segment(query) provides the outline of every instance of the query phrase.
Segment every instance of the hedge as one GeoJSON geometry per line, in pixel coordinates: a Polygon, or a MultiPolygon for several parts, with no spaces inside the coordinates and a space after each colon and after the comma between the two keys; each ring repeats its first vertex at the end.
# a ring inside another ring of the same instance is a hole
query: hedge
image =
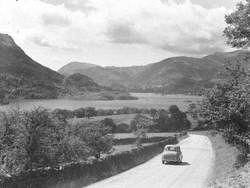
{"type": "MultiPolygon", "coordinates": [[[[123,145],[132,144],[136,142],[136,138],[132,138],[134,137],[130,138],[126,138],[118,139],[114,139],[114,144],[117,145],[123,145]]],[[[147,138],[142,138],[142,143],[147,143],[158,142],[162,141],[168,137],[145,137],[147,138]]]]}
{"type": "Polygon", "coordinates": [[[164,146],[168,144],[176,144],[178,141],[177,136],[173,137],[168,137],[164,140],[160,142],[140,148],[112,155],[107,156],[101,159],[93,159],[86,162],[66,164],[66,165],[55,168],[38,169],[38,170],[24,172],[10,177],[5,178],[0,181],[0,187],[3,188],[79,188],[90,184],[108,177],[112,176],[121,172],[129,169],[146,161],[150,159],[156,155],[162,152],[164,146]]]}

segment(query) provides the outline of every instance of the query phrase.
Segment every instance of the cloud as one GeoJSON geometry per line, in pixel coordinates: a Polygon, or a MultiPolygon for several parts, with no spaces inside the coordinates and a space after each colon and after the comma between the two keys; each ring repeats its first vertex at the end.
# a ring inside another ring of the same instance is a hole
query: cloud
{"type": "Polygon", "coordinates": [[[179,3],[172,0],[164,1],[166,0],[133,0],[127,0],[125,3],[121,0],[106,0],[109,4],[108,9],[105,4],[97,3],[97,10],[102,10],[108,21],[106,36],[111,42],[132,44],[135,43],[142,43],[179,54],[186,53],[184,54],[201,55],[225,49],[224,39],[222,35],[223,28],[225,27],[224,16],[227,11],[224,7],[212,8],[207,9],[190,1],[179,2],[179,3]]]}
{"type": "Polygon", "coordinates": [[[66,17],[55,14],[44,14],[43,13],[42,18],[44,24],[50,26],[48,25],[61,26],[69,26],[71,23],[71,21],[67,18],[66,17]]]}
{"type": "Polygon", "coordinates": [[[144,43],[146,42],[144,37],[138,32],[133,24],[125,22],[119,23],[121,22],[115,23],[117,22],[108,24],[108,28],[106,33],[107,37],[112,41],[110,42],[121,43],[129,44],[138,43],[144,43]]]}
{"type": "Polygon", "coordinates": [[[49,4],[56,5],[63,5],[68,9],[74,11],[78,10],[84,12],[84,13],[88,13],[95,10],[95,9],[91,4],[89,0],[40,0],[49,4]]]}
{"type": "Polygon", "coordinates": [[[44,47],[54,47],[50,42],[41,37],[35,36],[37,37],[31,37],[30,40],[32,41],[37,45],[44,47]]]}
{"type": "MultiPolygon", "coordinates": [[[[216,6],[209,6],[209,2],[215,2],[215,0],[117,0],[27,0],[23,1],[7,0],[0,0],[0,32],[7,33],[13,36],[20,46],[31,53],[35,50],[29,46],[31,42],[38,52],[41,46],[44,50],[48,50],[48,62],[50,58],[52,50],[72,49],[80,53],[74,52],[79,57],[95,57],[100,56],[99,59],[105,59],[109,62],[124,56],[115,54],[129,53],[134,52],[130,56],[130,61],[137,51],[140,57],[144,49],[149,57],[152,49],[151,56],[164,57],[168,55],[187,55],[198,56],[208,54],[217,51],[223,51],[226,47],[222,33],[225,26],[224,16],[229,10],[227,0],[216,0],[216,6]],[[108,45],[109,50],[103,48],[108,45]],[[117,52],[112,54],[112,49],[117,52]]],[[[143,58],[139,58],[141,63],[143,58]]],[[[91,62],[91,59],[85,60],[91,62]]],[[[231,0],[235,2],[239,0],[231,0]]],[[[41,57],[40,53],[36,53],[41,57]]]]}

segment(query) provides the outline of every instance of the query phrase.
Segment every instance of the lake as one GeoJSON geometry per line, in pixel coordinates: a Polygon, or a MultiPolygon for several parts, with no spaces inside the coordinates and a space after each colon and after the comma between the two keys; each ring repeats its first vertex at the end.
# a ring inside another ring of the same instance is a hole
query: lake
{"type": "Polygon", "coordinates": [[[148,108],[167,109],[171,105],[175,104],[182,110],[187,110],[188,106],[191,102],[197,102],[203,98],[198,96],[174,95],[165,95],[149,93],[132,93],[130,94],[139,98],[138,100],[119,100],[107,101],[93,100],[89,101],[83,100],[59,99],[53,99],[47,100],[49,99],[37,100],[25,100],[17,101],[5,106],[0,106],[0,110],[7,110],[11,108],[19,108],[25,110],[29,110],[36,107],[42,107],[47,108],[51,110],[58,108],[63,109],[67,109],[72,110],[83,107],[94,107],[98,109],[116,109],[124,107],[148,108]]]}

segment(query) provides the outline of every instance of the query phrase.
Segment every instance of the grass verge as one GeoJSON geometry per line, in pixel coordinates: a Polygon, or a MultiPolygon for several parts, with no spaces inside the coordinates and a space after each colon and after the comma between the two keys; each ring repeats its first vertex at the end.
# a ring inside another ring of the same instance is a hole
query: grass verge
{"type": "Polygon", "coordinates": [[[215,154],[215,159],[214,164],[213,173],[210,179],[210,183],[209,183],[208,187],[213,188],[246,188],[250,187],[250,162],[246,163],[246,161],[242,156],[242,154],[240,150],[239,150],[234,146],[227,144],[221,134],[213,131],[205,131],[203,132],[199,132],[195,134],[199,134],[206,135],[211,140],[212,144],[215,154]]]}

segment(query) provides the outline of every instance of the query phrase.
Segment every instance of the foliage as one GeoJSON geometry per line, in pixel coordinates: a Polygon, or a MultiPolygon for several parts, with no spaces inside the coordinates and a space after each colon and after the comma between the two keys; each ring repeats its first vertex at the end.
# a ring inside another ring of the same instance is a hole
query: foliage
{"type": "Polygon", "coordinates": [[[239,62],[238,63],[225,65],[225,70],[224,74],[227,74],[227,79],[224,83],[218,84],[212,89],[207,92],[206,96],[201,105],[200,111],[202,116],[210,123],[217,128],[221,128],[235,132],[233,133],[241,134],[246,132],[248,128],[249,121],[250,93],[250,86],[249,73],[243,68],[239,62]]]}
{"type": "Polygon", "coordinates": [[[228,25],[225,29],[224,32],[224,34],[227,38],[227,43],[231,45],[233,47],[245,47],[249,46],[250,34],[250,29],[249,31],[250,23],[249,19],[250,9],[250,0],[246,0],[243,4],[243,2],[238,3],[235,11],[225,16],[225,20],[228,25]]]}
{"type": "Polygon", "coordinates": [[[103,127],[110,129],[111,134],[112,133],[115,133],[116,131],[116,125],[113,120],[114,119],[108,118],[106,118],[100,122],[103,127]]]}
{"type": "Polygon", "coordinates": [[[171,105],[168,111],[164,110],[160,110],[158,113],[158,117],[155,119],[156,125],[161,132],[178,131],[184,130],[190,128],[191,124],[187,118],[186,114],[183,112],[179,110],[178,106],[174,105],[171,105]]]}
{"type": "Polygon", "coordinates": [[[99,125],[88,127],[78,125],[74,126],[69,125],[62,114],[65,115],[64,113],[50,113],[45,109],[37,108],[31,111],[25,111],[13,110],[9,112],[1,112],[0,117],[0,168],[9,173],[16,173],[37,168],[58,165],[62,163],[67,163],[77,161],[86,160],[89,156],[109,151],[112,146],[112,137],[107,136],[111,130],[109,126],[99,125]]]}
{"type": "Polygon", "coordinates": [[[85,108],[79,108],[73,111],[73,115],[78,118],[84,118],[86,113],[86,112],[85,108]]]}
{"type": "Polygon", "coordinates": [[[134,133],[136,136],[136,143],[137,147],[141,147],[142,145],[142,139],[147,137],[146,133],[147,133],[150,127],[150,126],[152,123],[151,119],[150,119],[147,117],[143,115],[139,114],[137,114],[135,118],[132,120],[131,124],[131,128],[134,132],[134,133]]]}
{"type": "Polygon", "coordinates": [[[52,114],[53,116],[58,118],[63,121],[66,121],[66,119],[73,118],[74,114],[72,111],[64,109],[56,109],[52,111],[52,114]]]}
{"type": "Polygon", "coordinates": [[[116,131],[114,132],[119,133],[131,133],[132,132],[131,127],[131,126],[125,123],[119,123],[121,124],[117,124],[116,127],[116,131]]]}
{"type": "Polygon", "coordinates": [[[77,131],[79,131],[79,135],[81,139],[82,140],[89,146],[91,154],[98,158],[100,157],[101,153],[109,152],[113,145],[113,139],[112,135],[108,134],[111,132],[111,128],[106,126],[103,124],[96,124],[88,127],[82,128],[81,128],[77,131]]]}

